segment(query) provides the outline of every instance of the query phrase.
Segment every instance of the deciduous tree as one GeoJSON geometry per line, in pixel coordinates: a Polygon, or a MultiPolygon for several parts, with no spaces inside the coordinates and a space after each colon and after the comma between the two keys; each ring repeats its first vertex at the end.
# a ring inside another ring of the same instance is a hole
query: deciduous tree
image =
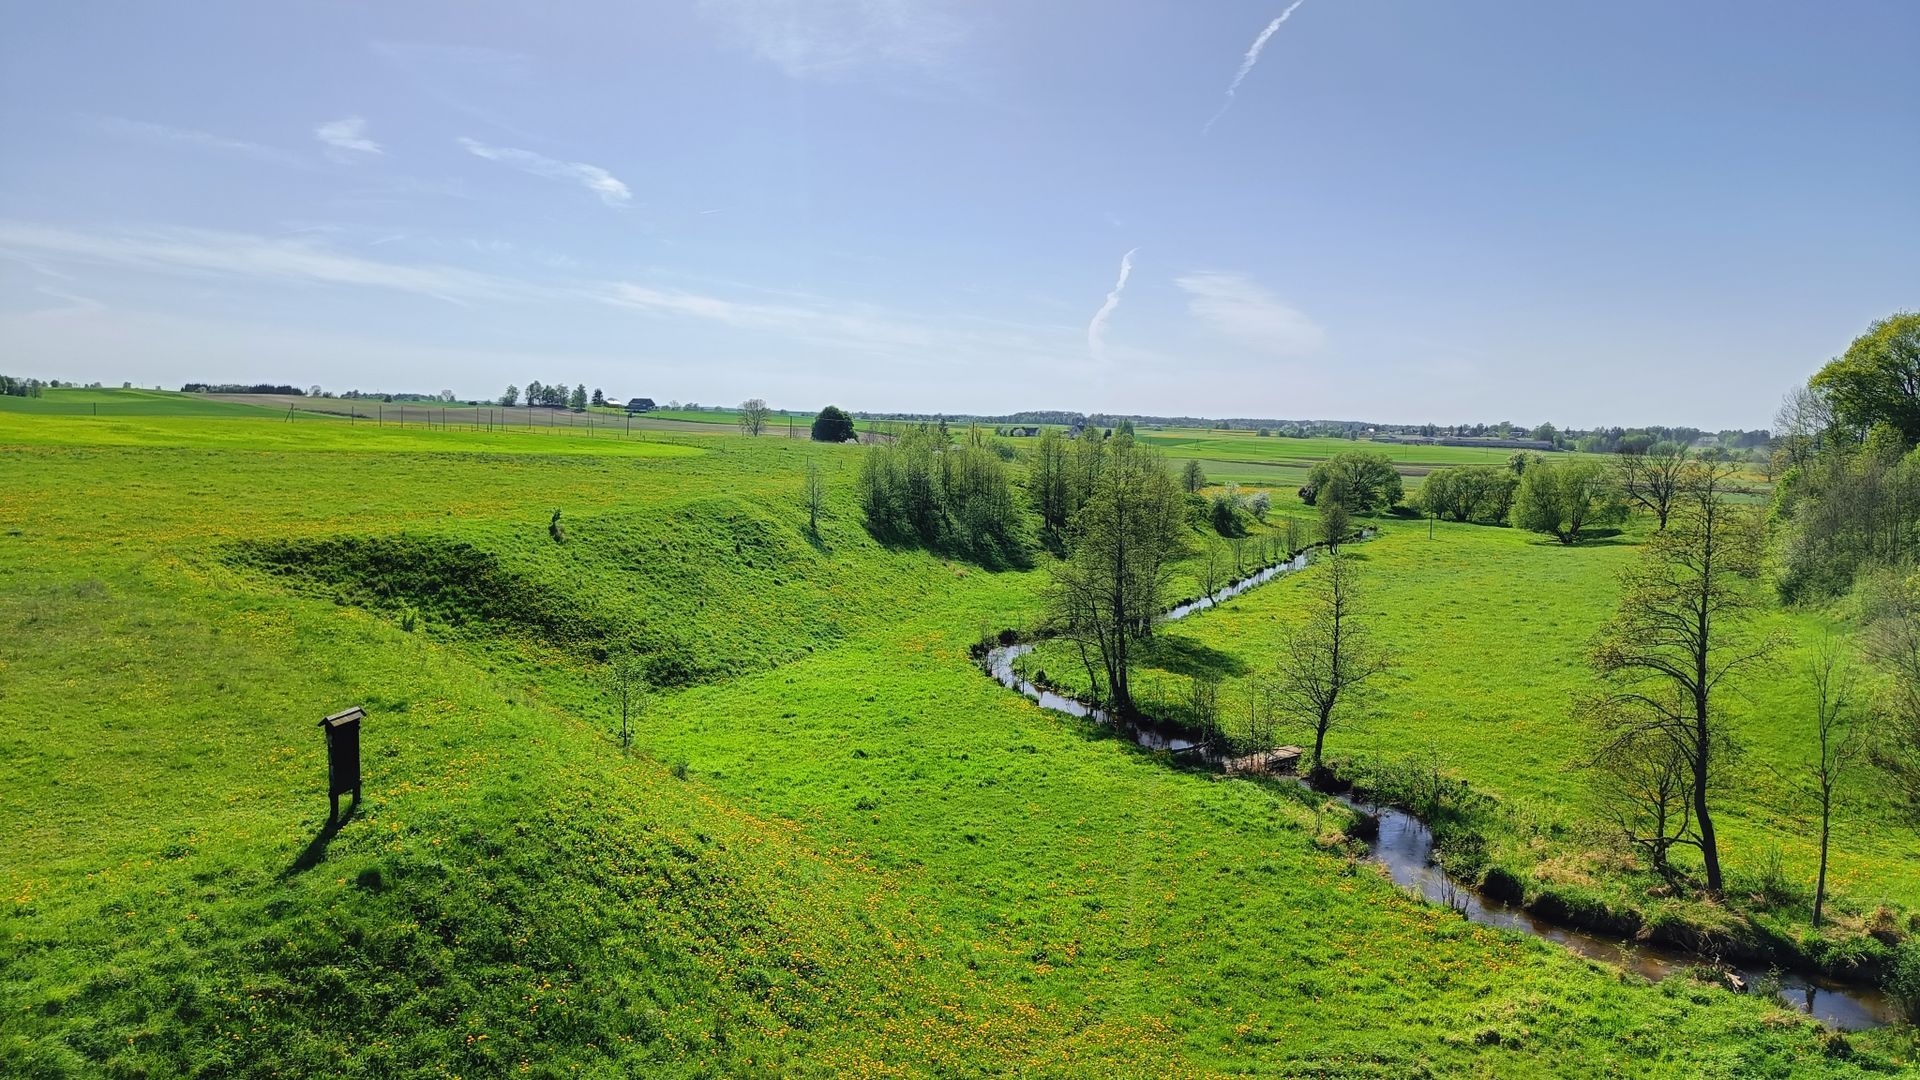
{"type": "Polygon", "coordinates": [[[1339,482],[1347,510],[1352,514],[1364,514],[1384,511],[1399,503],[1404,496],[1404,484],[1390,457],[1385,452],[1353,450],[1337,454],[1316,464],[1310,472],[1307,486],[1315,490],[1316,502],[1323,502],[1335,480],[1339,482]]]}
{"type": "Polygon", "coordinates": [[[1642,452],[1623,452],[1616,456],[1614,468],[1620,491],[1628,502],[1652,514],[1660,531],[1665,529],[1674,503],[1687,481],[1692,463],[1684,446],[1669,442],[1656,444],[1642,452]]]}
{"type": "Polygon", "coordinates": [[[1808,382],[1811,389],[1829,401],[1836,421],[1862,433],[1881,421],[1893,425],[1910,445],[1920,441],[1920,312],[1899,312],[1873,323],[1841,356],[1827,364],[1808,382]]]}
{"type": "Polygon", "coordinates": [[[1822,922],[1826,896],[1831,828],[1836,792],[1849,778],[1860,755],[1861,737],[1854,673],[1834,639],[1824,640],[1808,664],[1808,679],[1814,691],[1816,706],[1812,745],[1813,755],[1807,763],[1805,784],[1819,814],[1819,856],[1811,923],[1816,929],[1822,922]]]}
{"type": "Polygon", "coordinates": [[[1196,494],[1207,485],[1207,480],[1201,463],[1194,459],[1188,459],[1183,467],[1182,474],[1182,487],[1187,494],[1196,494]]]}
{"type": "Polygon", "coordinates": [[[837,406],[829,405],[822,409],[813,422],[811,428],[811,438],[815,441],[834,443],[842,443],[854,438],[854,426],[852,418],[837,406]]]}
{"type": "Polygon", "coordinates": [[[751,436],[759,436],[764,432],[772,412],[763,398],[750,398],[741,403],[738,410],[738,424],[743,432],[751,436]]]}
{"type": "Polygon", "coordinates": [[[1373,642],[1359,610],[1358,565],[1350,556],[1334,552],[1326,556],[1306,592],[1306,617],[1286,634],[1278,657],[1273,690],[1279,710],[1311,726],[1314,733],[1309,775],[1324,777],[1324,750],[1328,733],[1360,711],[1368,684],[1392,664],[1388,653],[1373,642]]]}
{"type": "Polygon", "coordinates": [[[1750,626],[1762,549],[1757,514],[1727,501],[1725,487],[1731,466],[1703,464],[1665,531],[1652,536],[1637,563],[1622,574],[1623,594],[1616,614],[1597,639],[1590,662],[1606,688],[1595,711],[1604,721],[1608,742],[1624,747],[1645,736],[1666,739],[1687,763],[1692,816],[1710,892],[1720,892],[1724,881],[1709,798],[1732,744],[1719,694],[1743,675],[1764,664],[1780,645],[1777,636],[1756,634],[1750,626]]]}

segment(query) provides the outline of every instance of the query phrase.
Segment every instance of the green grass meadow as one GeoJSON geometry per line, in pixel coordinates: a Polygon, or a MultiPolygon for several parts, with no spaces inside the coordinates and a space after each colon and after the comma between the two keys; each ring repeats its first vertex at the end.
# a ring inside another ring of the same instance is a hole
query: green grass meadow
{"type": "MultiPolygon", "coordinates": [[[[1911,1066],[1911,1039],[1889,1030],[1852,1036],[1848,1052],[1798,1013],[1680,978],[1653,986],[1540,941],[1471,924],[1402,892],[1368,864],[1318,842],[1333,812],[1294,786],[1192,772],[1005,692],[971,664],[967,649],[989,632],[1037,620],[1045,570],[994,573],[868,538],[853,495],[861,448],[765,438],[375,428],[324,418],[42,415],[0,408],[0,1027],[0,1073],[9,1076],[327,1076],[1112,1075],[1754,1077],[1887,1075],[1911,1066]],[[329,835],[320,716],[364,704],[365,802],[329,835]],[[622,752],[605,659],[643,654],[657,682],[622,752]],[[816,538],[799,497],[809,460],[827,475],[830,501],[816,538]]],[[[1560,551],[1506,530],[1398,525],[1362,549],[1384,633],[1410,653],[1374,723],[1337,737],[1356,754],[1437,744],[1476,786],[1572,820],[1582,812],[1565,704],[1580,649],[1630,543],[1560,551]]],[[[1263,587],[1176,630],[1213,653],[1257,667],[1299,581],[1263,587]]],[[[1920,895],[1915,837],[1879,827],[1835,856],[1849,894],[1920,895]]],[[[1764,799],[1728,825],[1735,859],[1767,842],[1802,858],[1790,807],[1764,799]]],[[[1787,686],[1757,693],[1748,730],[1755,767],[1791,753],[1763,718],[1801,705],[1787,686]]]]}

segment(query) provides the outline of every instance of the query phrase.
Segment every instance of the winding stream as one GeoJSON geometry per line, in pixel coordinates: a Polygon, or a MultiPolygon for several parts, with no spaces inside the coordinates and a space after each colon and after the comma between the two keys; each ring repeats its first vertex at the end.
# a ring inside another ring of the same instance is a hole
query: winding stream
{"type": "MultiPolygon", "coordinates": [[[[1653,982],[1705,961],[1699,955],[1657,945],[1631,943],[1556,924],[1480,892],[1471,884],[1453,879],[1435,863],[1432,830],[1407,811],[1358,803],[1341,795],[1334,798],[1379,820],[1378,834],[1367,845],[1368,859],[1384,866],[1397,886],[1416,891],[1428,901],[1453,906],[1472,921],[1555,941],[1581,956],[1629,969],[1653,982]]],[[[1014,670],[1017,659],[1036,648],[1033,644],[1012,644],[991,648],[985,659],[986,670],[997,681],[1046,709],[1114,726],[1141,747],[1218,767],[1223,756],[1181,726],[1147,719],[1115,725],[1107,711],[1032,683],[1014,670]]],[[[1843,984],[1820,976],[1778,972],[1779,1000],[1836,1029],[1854,1030],[1891,1024],[1896,1019],[1892,1002],[1879,990],[1843,984]]],[[[1304,551],[1285,562],[1269,566],[1207,596],[1171,608],[1163,618],[1172,621],[1212,607],[1255,586],[1304,568],[1310,560],[1304,551]]],[[[1753,988],[1764,984],[1770,973],[1763,968],[1732,967],[1753,988]]]]}

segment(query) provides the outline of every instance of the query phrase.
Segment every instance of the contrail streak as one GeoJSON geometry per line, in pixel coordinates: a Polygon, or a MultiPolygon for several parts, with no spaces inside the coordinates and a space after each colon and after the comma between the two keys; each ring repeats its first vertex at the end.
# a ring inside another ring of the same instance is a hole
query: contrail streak
{"type": "Polygon", "coordinates": [[[1256,65],[1267,42],[1283,23],[1306,1],[1295,0],[1280,15],[1271,21],[1257,37],[1246,53],[1240,66],[1227,89],[1225,101],[1203,128],[1203,135],[1209,133],[1212,127],[1227,113],[1234,101],[1237,89],[1256,65]]]}
{"type": "Polygon", "coordinates": [[[1087,331],[1088,352],[1098,361],[1106,361],[1104,339],[1107,322],[1119,305],[1120,299],[1133,268],[1133,257],[1139,249],[1135,247],[1123,255],[1116,284],[1107,295],[1103,304],[1090,321],[1087,331]]]}

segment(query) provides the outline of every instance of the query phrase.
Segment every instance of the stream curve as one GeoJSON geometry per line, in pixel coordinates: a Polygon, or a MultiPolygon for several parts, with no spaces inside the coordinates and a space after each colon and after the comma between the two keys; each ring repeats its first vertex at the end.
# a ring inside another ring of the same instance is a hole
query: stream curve
{"type": "MultiPolygon", "coordinates": [[[[1701,955],[1659,945],[1630,942],[1550,922],[1533,913],[1480,892],[1475,884],[1454,879],[1435,862],[1433,834],[1423,821],[1399,808],[1365,804],[1337,794],[1330,796],[1379,820],[1378,834],[1367,842],[1367,859],[1383,866],[1394,883],[1432,902],[1454,907],[1468,920],[1553,941],[1584,957],[1624,968],[1655,982],[1707,961],[1701,955]]],[[[1015,660],[1036,648],[1031,642],[995,646],[987,652],[982,666],[998,683],[1049,710],[1112,726],[1139,746],[1219,768],[1224,756],[1181,725],[1140,718],[1117,724],[1106,710],[1025,680],[1015,669],[1015,660]]],[[[1897,1017],[1891,1000],[1878,989],[1849,985],[1819,975],[1730,966],[1752,988],[1777,978],[1777,999],[1835,1029],[1855,1030],[1892,1024],[1897,1017]]],[[[1308,567],[1310,551],[1300,551],[1287,560],[1263,568],[1207,596],[1177,605],[1161,616],[1168,622],[1211,608],[1254,587],[1308,567]]],[[[1361,534],[1362,541],[1376,534],[1371,528],[1361,534]]]]}

